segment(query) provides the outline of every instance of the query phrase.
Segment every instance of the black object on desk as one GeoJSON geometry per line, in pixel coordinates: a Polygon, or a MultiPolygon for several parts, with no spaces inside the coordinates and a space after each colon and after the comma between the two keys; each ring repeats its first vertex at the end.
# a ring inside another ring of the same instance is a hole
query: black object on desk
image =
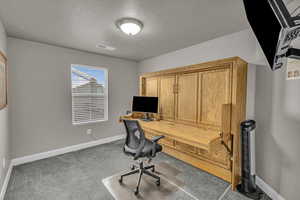
{"type": "Polygon", "coordinates": [[[158,111],[158,97],[154,97],[138,96],[134,96],[133,98],[132,111],[135,112],[141,112],[145,113],[145,117],[140,120],[147,121],[152,121],[154,120],[150,117],[149,113],[157,113],[158,111]]]}

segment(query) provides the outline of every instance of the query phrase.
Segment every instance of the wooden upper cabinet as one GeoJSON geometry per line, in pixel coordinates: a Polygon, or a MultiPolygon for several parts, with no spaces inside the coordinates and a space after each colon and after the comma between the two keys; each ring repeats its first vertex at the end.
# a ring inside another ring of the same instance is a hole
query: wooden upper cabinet
{"type": "Polygon", "coordinates": [[[158,97],[158,77],[150,77],[145,80],[145,94],[143,95],[153,97],[158,97]]]}
{"type": "Polygon", "coordinates": [[[159,94],[160,100],[160,109],[161,119],[168,120],[174,120],[175,116],[175,92],[176,76],[174,75],[171,75],[167,76],[162,76],[160,79],[160,96],[159,94]]]}
{"type": "Polygon", "coordinates": [[[182,74],[178,75],[177,80],[177,85],[176,89],[177,97],[177,112],[176,119],[183,122],[194,123],[198,122],[197,121],[197,107],[198,101],[197,103],[198,95],[198,73],[190,73],[186,74],[182,74]]]}
{"type": "Polygon", "coordinates": [[[200,99],[199,97],[198,121],[200,124],[211,125],[219,129],[221,128],[222,109],[222,105],[225,104],[231,103],[231,66],[220,69],[214,70],[199,73],[199,91],[200,99]]]}

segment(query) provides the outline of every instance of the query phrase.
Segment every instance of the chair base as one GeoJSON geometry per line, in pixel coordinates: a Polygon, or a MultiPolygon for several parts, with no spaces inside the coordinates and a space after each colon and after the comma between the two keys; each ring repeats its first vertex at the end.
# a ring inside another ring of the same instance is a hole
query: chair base
{"type": "Polygon", "coordinates": [[[140,161],[139,164],[139,166],[133,165],[131,167],[131,171],[130,171],[126,173],[121,175],[119,181],[121,185],[123,182],[123,177],[129,176],[135,174],[139,174],[139,177],[136,189],[135,188],[134,194],[137,195],[139,194],[139,190],[141,179],[143,174],[150,176],[155,179],[156,179],[156,185],[159,186],[160,186],[160,177],[150,172],[150,169],[153,173],[155,170],[155,165],[145,166],[144,165],[143,161],[140,161]]]}

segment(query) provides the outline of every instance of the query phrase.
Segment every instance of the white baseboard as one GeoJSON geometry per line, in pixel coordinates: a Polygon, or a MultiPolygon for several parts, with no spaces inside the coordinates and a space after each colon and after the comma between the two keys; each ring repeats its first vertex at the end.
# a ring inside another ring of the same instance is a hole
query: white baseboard
{"type": "Polygon", "coordinates": [[[13,166],[11,162],[8,169],[8,170],[3,183],[0,195],[0,200],[3,200],[7,189],[8,185],[10,179],[13,166]]]}
{"type": "Polygon", "coordinates": [[[103,144],[108,143],[122,139],[126,138],[125,137],[125,135],[119,135],[111,137],[101,139],[94,141],[89,142],[76,145],[70,146],[41,153],[31,155],[18,158],[16,158],[11,161],[13,166],[17,166],[18,165],[35,161],[47,158],[52,157],[63,154],[76,151],[87,148],[92,147],[103,144]]]}
{"type": "Polygon", "coordinates": [[[272,200],[285,200],[282,196],[269,185],[263,180],[257,176],[256,177],[256,184],[270,197],[271,197],[272,200]]]}
{"type": "Polygon", "coordinates": [[[94,141],[89,142],[76,145],[70,146],[63,148],[57,149],[50,151],[31,155],[13,159],[10,163],[9,168],[6,175],[1,191],[0,196],[0,200],[3,200],[5,195],[10,178],[13,167],[18,165],[27,163],[43,159],[59,155],[84,149],[107,143],[108,143],[119,140],[125,138],[125,135],[119,135],[115,136],[101,139],[94,141]]]}

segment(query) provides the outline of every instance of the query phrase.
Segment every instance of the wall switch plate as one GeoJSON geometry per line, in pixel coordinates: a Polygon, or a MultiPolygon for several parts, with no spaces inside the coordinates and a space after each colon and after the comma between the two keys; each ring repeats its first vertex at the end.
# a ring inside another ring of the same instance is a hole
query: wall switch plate
{"type": "Polygon", "coordinates": [[[87,129],[86,133],[87,135],[91,135],[92,133],[92,129],[87,129]]]}

